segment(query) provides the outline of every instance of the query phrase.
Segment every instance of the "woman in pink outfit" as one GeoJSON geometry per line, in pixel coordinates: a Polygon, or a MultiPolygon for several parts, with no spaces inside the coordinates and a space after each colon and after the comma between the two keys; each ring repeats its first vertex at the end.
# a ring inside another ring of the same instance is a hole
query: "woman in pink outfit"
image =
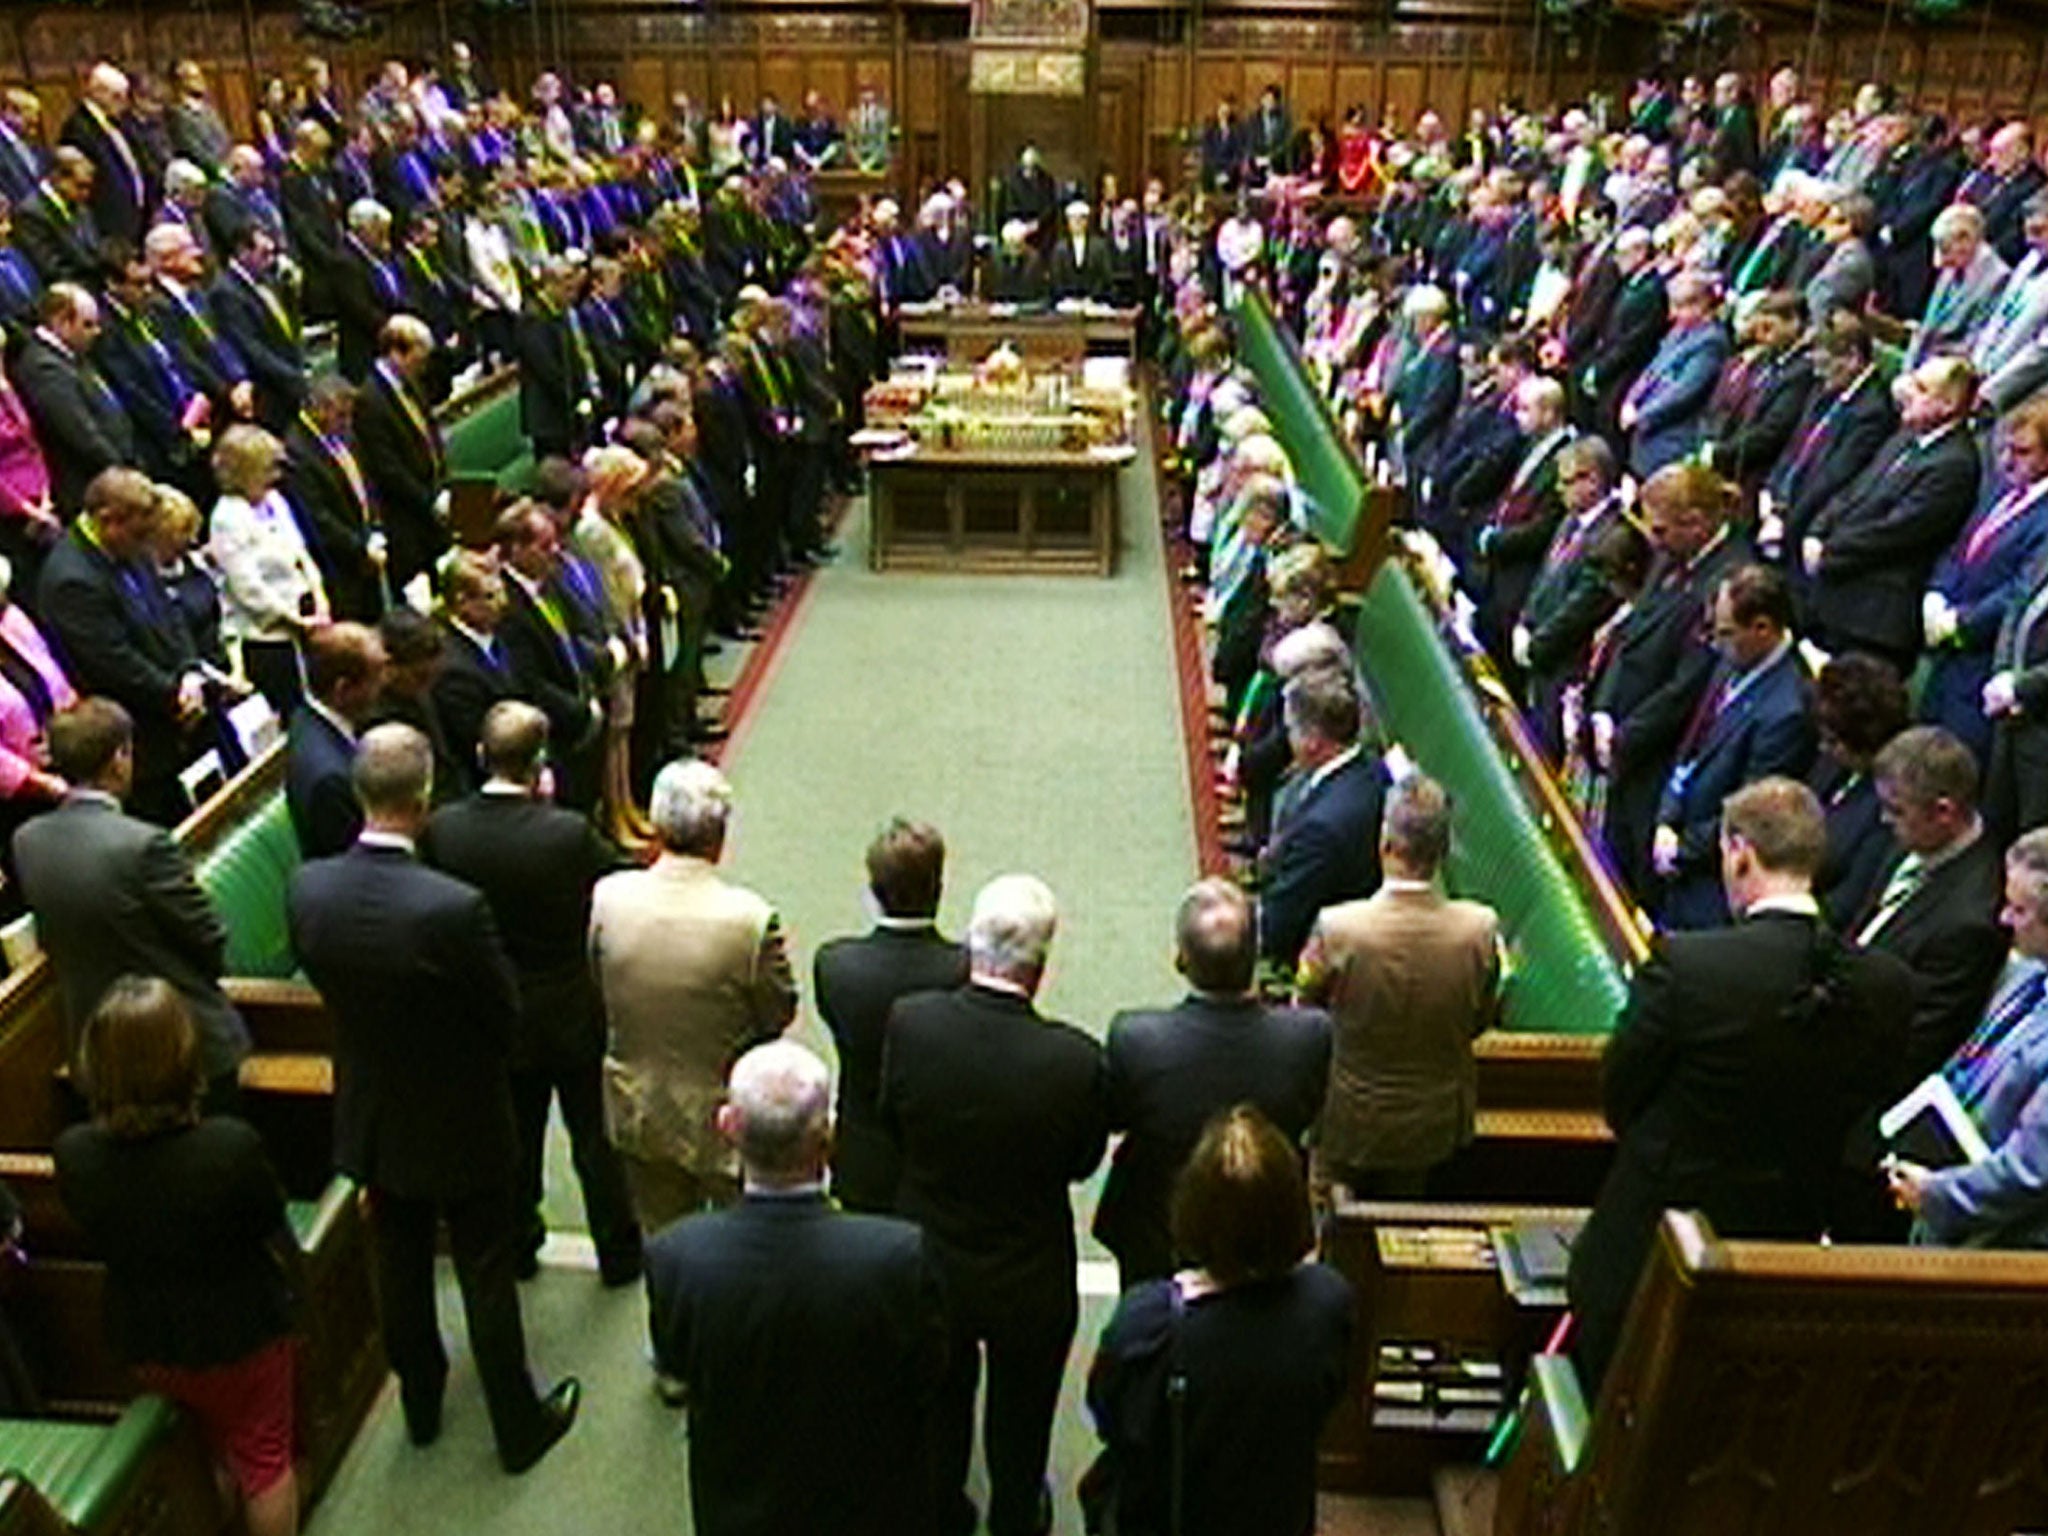
{"type": "Polygon", "coordinates": [[[49,470],[25,407],[0,361],[0,554],[13,561],[23,592],[30,594],[45,550],[61,535],[62,527],[52,506],[49,470]]]}
{"type": "MultiPolygon", "coordinates": [[[[69,789],[64,780],[48,770],[45,731],[50,717],[76,703],[76,694],[33,618],[9,597],[13,574],[11,563],[0,555],[0,867],[5,869],[9,894],[19,890],[12,861],[12,833],[23,822],[55,804],[69,789]]],[[[19,898],[0,900],[11,908],[19,898]]]]}

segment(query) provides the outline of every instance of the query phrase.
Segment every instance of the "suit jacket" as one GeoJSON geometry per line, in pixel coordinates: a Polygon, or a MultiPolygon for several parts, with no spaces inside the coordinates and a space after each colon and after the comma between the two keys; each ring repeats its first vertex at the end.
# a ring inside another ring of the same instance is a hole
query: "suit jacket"
{"type": "Polygon", "coordinates": [[[534,704],[549,717],[550,741],[558,760],[578,758],[593,743],[601,729],[601,720],[591,707],[597,698],[595,668],[588,641],[577,633],[568,604],[558,595],[555,600],[565,622],[562,630],[551,623],[538,600],[516,576],[507,576],[508,605],[495,639],[504,647],[512,684],[512,695],[534,704]]]}
{"type": "Polygon", "coordinates": [[[1417,1169],[1440,1162],[1473,1138],[1478,1082],[1471,1043],[1497,1016],[1500,979],[1499,926],[1493,910],[1479,903],[1449,900],[1436,886],[1402,885],[1327,909],[1318,918],[1302,960],[1302,994],[1329,1007],[1335,1022],[1329,1086],[1317,1134],[1318,1153],[1336,1170],[1417,1169]]]}
{"type": "Polygon", "coordinates": [[[1745,785],[1773,774],[1801,778],[1811,766],[1818,739],[1811,678],[1797,646],[1789,644],[1781,655],[1760,662],[1755,676],[1739,681],[1726,659],[1717,666],[1664,789],[1657,816],[1657,823],[1679,833],[1679,865],[1666,884],[1661,914],[1667,928],[1717,927],[1728,920],[1719,861],[1720,812],[1726,797],[1745,785]]]}
{"type": "Polygon", "coordinates": [[[1456,337],[1446,329],[1437,344],[1412,350],[1389,389],[1391,409],[1395,412],[1402,466],[1411,466],[1411,478],[1430,462],[1458,404],[1461,377],[1456,337]]]}
{"type": "Polygon", "coordinates": [[[1260,901],[1261,952],[1278,964],[1293,964],[1319,912],[1325,907],[1370,895],[1380,882],[1378,843],[1384,792],[1384,772],[1378,758],[1362,747],[1354,757],[1310,786],[1300,789],[1277,814],[1260,901]]]}
{"type": "Polygon", "coordinates": [[[751,1193],[737,1207],[679,1222],[649,1240],[645,1251],[651,1328],[656,1368],[688,1385],[692,1526],[706,1536],[779,1536],[798,1531],[848,1536],[893,1536],[928,1528],[930,1481],[909,1471],[923,1465],[931,1413],[944,1364],[946,1320],[942,1287],[922,1234],[910,1222],[836,1212],[822,1196],[751,1193]]]}
{"type": "Polygon", "coordinates": [[[1769,474],[1767,486],[1785,526],[1786,558],[1796,566],[1800,541],[1821,509],[1866,467],[1897,428],[1898,416],[1887,384],[1874,367],[1865,371],[1843,395],[1816,388],[1809,396],[1793,434],[1769,474]]]}
{"type": "Polygon", "coordinates": [[[1717,321],[1668,331],[1644,370],[1631,385],[1626,398],[1637,410],[1631,439],[1630,466],[1639,479],[1646,479],[1658,470],[1691,454],[1699,443],[1707,408],[1729,352],[1729,337],[1717,321]]]}
{"type": "Polygon", "coordinates": [[[141,312],[129,311],[110,300],[102,304],[103,327],[91,358],[127,415],[139,465],[158,482],[195,468],[200,454],[184,425],[183,412],[200,392],[152,321],[141,312]]]}
{"type": "Polygon", "coordinates": [[[1925,444],[1903,429],[1866,469],[1818,513],[1808,533],[1823,543],[1812,600],[1813,613],[1829,644],[1852,648],[1861,643],[1889,655],[1916,655],[1922,640],[1921,600],[1935,561],[1957,535],[1975,504],[1981,463],[1969,432],[1951,425],[1925,444]]]}
{"type": "Polygon", "coordinates": [[[342,205],[329,172],[309,169],[289,160],[278,177],[281,210],[293,251],[305,273],[308,308],[315,315],[324,316],[331,312],[332,271],[342,247],[342,205]]]}
{"type": "Polygon", "coordinates": [[[967,982],[968,962],[964,946],[942,937],[932,924],[878,927],[865,936],[837,938],[820,947],[814,961],[814,995],[817,1011],[832,1035],[839,1061],[832,1190],[848,1209],[882,1212],[893,1210],[901,1171],[896,1149],[881,1122],[879,1107],[885,1032],[890,1010],[899,999],[917,992],[953,989],[967,982]]]}
{"type": "Polygon", "coordinates": [[[338,1169],[370,1188],[413,1199],[456,1200],[511,1187],[516,1165],[514,1118],[507,1061],[519,1005],[517,987],[483,894],[392,847],[359,844],[341,855],[304,864],[291,878],[288,909],[294,950],[335,1020],[335,1159],[338,1169]]]}
{"type": "Polygon", "coordinates": [[[1859,314],[1877,282],[1875,262],[1865,241],[1853,236],[1813,251],[1819,263],[1802,287],[1809,323],[1818,328],[1836,308],[1859,314]]]}
{"type": "Polygon", "coordinates": [[[1931,868],[1913,894],[1881,925],[1874,924],[1886,888],[1905,856],[1892,858],[1875,882],[1871,898],[1848,932],[1867,948],[1894,956],[1912,971],[1912,1005],[1901,1088],[1937,1068],[1977,1024],[2008,950],[2007,937],[1998,921],[2004,885],[2002,860],[1991,838],[1981,836],[1960,852],[1931,868]]]}
{"type": "Polygon", "coordinates": [[[33,194],[45,175],[47,156],[40,146],[27,140],[9,124],[0,123],[0,191],[17,211],[33,194]]]}
{"type": "Polygon", "coordinates": [[[247,1028],[219,986],[227,933],[194,876],[190,860],[164,829],[127,815],[107,797],[74,791],[54,810],[25,822],[14,834],[14,851],[24,899],[35,916],[38,942],[51,961],[64,1009],[69,1053],[74,1060],[81,1030],[112,982],[125,975],[159,976],[174,987],[190,1008],[198,1033],[202,1069],[209,1078],[231,1073],[250,1050],[247,1028]]]}
{"type": "Polygon", "coordinates": [[[104,469],[136,463],[136,446],[132,423],[91,359],[75,356],[38,331],[27,339],[13,368],[14,382],[36,428],[51,474],[53,502],[67,519],[81,510],[86,486],[104,469]]]}
{"type": "Polygon", "coordinates": [[[231,261],[209,291],[208,307],[221,333],[240,358],[255,388],[257,419],[275,435],[284,435],[304,404],[307,382],[307,361],[291,299],[271,283],[266,289],[277,302],[276,311],[265,300],[257,280],[231,261]]]}
{"type": "Polygon", "coordinates": [[[1981,691],[1994,670],[1994,648],[2005,621],[2029,596],[2027,575],[2048,533],[2048,482],[2030,487],[1986,486],[1982,504],[1936,563],[1927,590],[1942,594],[1955,609],[1957,632],[1932,653],[1918,702],[1920,719],[1946,727],[1972,747],[1982,763],[1990,759],[1993,729],[1982,710],[1981,691]],[[2006,506],[2007,497],[2017,492],[2022,498],[2032,495],[2006,506]]]}
{"type": "Polygon", "coordinates": [[[1702,436],[1711,447],[1713,466],[1740,484],[1754,489],[1791,442],[1815,383],[1811,360],[1805,349],[1794,346],[1769,353],[1747,352],[1725,369],[1701,424],[1702,436]]]}
{"type": "Polygon", "coordinates": [[[1568,1289],[1581,1329],[1581,1358],[1597,1379],[1616,1340],[1661,1213],[1668,1207],[1700,1209],[1719,1233],[1737,1237],[1814,1240],[1828,1223],[1830,1196],[1851,1124],[1883,1100],[1898,1081],[1905,1029],[1893,1002],[1908,981],[1896,960],[1842,946],[1835,951],[1837,1007],[1799,1008],[1821,974],[1824,939],[1813,917],[1769,909],[1726,929],[1662,938],[1636,977],[1602,1066],[1606,1115],[1619,1140],[1616,1158],[1572,1254],[1568,1289]]]}
{"type": "Polygon", "coordinates": [[[1050,295],[1054,300],[1077,299],[1108,300],[1112,276],[1107,248],[1101,240],[1092,235],[1086,238],[1082,255],[1077,259],[1071,237],[1063,231],[1053,243],[1049,274],[1050,295]]]}
{"type": "Polygon", "coordinates": [[[520,1014],[511,1057],[513,1065],[557,1072],[596,1064],[604,1052],[604,1026],[588,955],[591,898],[597,880],[624,865],[623,856],[585,817],[537,796],[484,791],[440,808],[431,818],[419,845],[426,862],[483,892],[519,986],[520,1014]]]}
{"type": "Polygon", "coordinates": [[[388,568],[393,589],[402,588],[416,573],[428,569],[450,543],[435,506],[446,471],[441,427],[410,385],[394,382],[383,366],[376,366],[359,394],[354,423],[357,456],[377,501],[378,514],[389,544],[388,568]]]}
{"type": "MultiPolygon", "coordinates": [[[[2040,1191],[2048,1181],[2048,999],[2042,1000],[2011,1026],[2003,1038],[2014,1043],[2011,1052],[1972,1109],[1993,1155],[1986,1160],[1936,1171],[1925,1192],[1919,1220],[1928,1234],[1946,1246],[2048,1248],[2048,1209],[2044,1209],[2040,1191]]],[[[2017,957],[2008,965],[1986,1015],[2040,976],[2041,962],[2017,957]]]]}
{"type": "Polygon", "coordinates": [[[520,404],[523,431],[530,440],[547,448],[573,444],[587,437],[599,397],[600,381],[580,365],[567,315],[534,308],[517,321],[517,345],[521,374],[520,404]]]}
{"type": "Polygon", "coordinates": [[[1026,998],[971,982],[952,991],[909,996],[893,1007],[887,1028],[880,1106],[883,1121],[903,1155],[898,1210],[922,1226],[947,1276],[951,1303],[962,1320],[980,1326],[1014,1309],[1041,1314],[1075,1305],[1075,1225],[1066,1189],[1091,1174],[1105,1150],[1106,1122],[1102,1049],[1078,1029],[1040,1016],[1026,998]]]}
{"type": "Polygon", "coordinates": [[[1883,824],[1874,782],[1868,774],[1853,774],[1828,753],[1819,753],[1806,781],[1820,799],[1826,816],[1826,842],[1821,867],[1813,885],[1827,923],[1838,932],[1854,933],[1853,922],[1875,896],[1880,879],[1894,856],[1894,844],[1883,824]]]}
{"type": "Polygon", "coordinates": [[[1986,244],[2010,263],[2018,260],[2024,249],[2024,211],[2028,200],[2048,182],[2048,175],[2031,158],[2017,171],[2001,178],[1986,165],[1965,178],[1957,190],[1956,199],[1976,204],[1984,214],[1986,244]]]}
{"type": "Polygon", "coordinates": [[[2048,381],[2048,259],[2032,249],[2010,272],[1992,307],[1973,337],[1969,356],[1980,380],[1979,397],[2001,414],[2048,381]]]}
{"type": "Polygon", "coordinates": [[[1584,360],[1576,367],[1590,396],[1617,399],[1654,355],[1668,324],[1668,300],[1662,279],[1653,269],[1642,268],[1621,281],[1611,307],[1584,360]]]}
{"type": "Polygon", "coordinates": [[[1108,1121],[1111,1132],[1122,1132],[1093,1221],[1093,1232],[1118,1258],[1124,1286],[1171,1273],[1175,1264],[1168,1212],[1173,1184],[1212,1115],[1241,1103],[1254,1103],[1295,1144],[1302,1144],[1322,1107],[1330,1066],[1332,1021],[1320,1009],[1269,1007],[1255,997],[1192,993],[1171,1009],[1122,1011],[1111,1021],[1105,1043],[1108,1121]]]}
{"type": "Polygon", "coordinates": [[[1481,621],[1482,635],[1498,655],[1506,656],[1506,639],[1533,583],[1564,513],[1558,478],[1558,455],[1570,439],[1569,431],[1562,431],[1528,444],[1478,538],[1478,552],[1484,563],[1481,621]]]}
{"type": "Polygon", "coordinates": [[[1018,256],[1000,250],[990,257],[984,276],[983,295],[988,302],[1027,304],[1044,302],[1049,295],[1049,280],[1043,264],[1036,252],[1028,250],[1018,256]]]}
{"type": "Polygon", "coordinates": [[[362,829],[362,813],[353,791],[352,774],[357,748],[356,740],[342,735],[330,721],[303,704],[293,714],[287,726],[286,786],[287,805],[304,859],[328,858],[348,850],[362,829]]]}
{"type": "Polygon", "coordinates": [[[352,481],[320,435],[303,419],[294,422],[283,440],[286,452],[283,485],[319,569],[334,617],[373,624],[384,609],[381,575],[369,555],[369,539],[377,529],[374,509],[367,500],[370,482],[358,458],[357,481],[352,481]]]}
{"type": "Polygon", "coordinates": [[[1978,331],[1994,314],[2009,277],[2008,264],[1988,243],[1961,273],[1945,268],[1936,280],[1924,320],[1914,332],[1902,366],[1909,369],[1931,356],[1968,355],[1978,331]]]}
{"type": "Polygon", "coordinates": [[[593,891],[589,944],[609,1032],[604,1066],[606,1117],[612,1143],[625,1156],[673,1162],[702,1175],[732,1171],[732,1155],[712,1124],[730,1066],[748,1048],[778,1036],[796,1012],[796,990],[783,935],[773,908],[756,893],[725,881],[702,859],[665,852],[650,868],[608,874],[593,891]]]}
{"type": "Polygon", "coordinates": [[[13,224],[14,240],[47,285],[62,281],[79,283],[96,289],[109,272],[104,239],[90,208],[61,204],[45,186],[15,206],[13,224]]]}
{"type": "Polygon", "coordinates": [[[81,100],[64,122],[60,142],[79,150],[92,160],[95,168],[90,205],[97,228],[108,238],[139,249],[145,230],[146,214],[153,201],[141,145],[122,131],[123,124],[110,125],[81,100]]]}
{"type": "Polygon", "coordinates": [[[487,655],[471,638],[443,619],[442,663],[432,683],[432,695],[452,754],[468,763],[476,763],[483,720],[495,703],[518,696],[507,651],[500,640],[493,645],[494,655],[487,655]]]}

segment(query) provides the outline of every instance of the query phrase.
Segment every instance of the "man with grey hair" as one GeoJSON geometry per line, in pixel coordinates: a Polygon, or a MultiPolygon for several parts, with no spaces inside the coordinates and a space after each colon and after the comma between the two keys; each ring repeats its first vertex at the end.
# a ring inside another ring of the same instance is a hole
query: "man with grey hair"
{"type": "Polygon", "coordinates": [[[904,1159],[897,1209],[924,1227],[945,1275],[952,1318],[950,1354],[937,1409],[933,1460],[936,1529],[973,1531],[977,1514],[965,1488],[972,1448],[973,1406],[985,1351],[989,1376],[984,1435],[990,1490],[987,1527],[993,1536],[1025,1536],[1050,1529],[1050,1507],[1045,1478],[1053,1417],[1077,1316],[1074,1224],[1066,1187],[1089,1176],[1103,1154],[1106,1132],[1102,1050],[1080,1030],[1042,1017],[1033,1006],[1058,918],[1053,893],[1035,877],[1013,874],[995,878],[978,893],[968,927],[969,981],[955,990],[910,996],[894,1005],[887,1027],[879,1113],[904,1159]]]}
{"type": "Polygon", "coordinates": [[[1188,996],[1170,1009],[1122,1011],[1110,1023],[1106,1044],[1108,1113],[1111,1130],[1122,1133],[1096,1214],[1093,1231],[1118,1259],[1121,1289],[1171,1274],[1175,1266],[1168,1205],[1174,1181],[1212,1115],[1242,1103],[1256,1104],[1289,1139],[1301,1144],[1322,1106],[1330,1059],[1331,1021],[1320,1009],[1269,1007],[1253,989],[1257,957],[1255,914],[1245,892],[1228,880],[1212,877],[1196,882],[1180,900],[1175,923],[1176,968],[1189,984],[1188,996]]]}
{"type": "Polygon", "coordinates": [[[337,331],[339,369],[351,382],[362,383],[375,356],[379,335],[386,321],[402,309],[402,277],[392,251],[392,214],[376,200],[362,197],[348,207],[343,235],[331,272],[337,331]]]}
{"type": "Polygon", "coordinates": [[[1278,966],[1292,967],[1321,908],[1368,895],[1379,885],[1378,842],[1384,783],[1382,764],[1361,740],[1362,710],[1356,683],[1348,673],[1327,670],[1306,672],[1286,685],[1283,709],[1294,769],[1277,796],[1273,837],[1264,857],[1265,877],[1260,912],[1261,952],[1278,966]]]}
{"type": "Polygon", "coordinates": [[[592,898],[588,941],[608,1031],[604,1071],[605,1113],[610,1136],[622,1159],[641,1229],[649,1234],[708,1204],[728,1204],[738,1193],[737,1167],[713,1125],[727,1064],[746,1049],[780,1035],[796,1012],[796,988],[776,910],[762,896],[718,876],[732,804],[732,788],[717,768],[700,760],[677,760],[662,768],[654,783],[649,810],[662,851],[651,867],[613,873],[597,883],[592,898]]]}
{"type": "Polygon", "coordinates": [[[1395,786],[1387,800],[1378,849],[1385,880],[1370,898],[1326,907],[1317,918],[1299,967],[1298,996],[1329,1008],[1335,1021],[1331,1072],[1317,1140],[1318,1173],[1366,1198],[1420,1198],[1430,1168],[1473,1138],[1477,1082],[1471,1043],[1497,1016],[1500,977],[1499,925],[1494,911],[1480,903],[1449,899],[1439,883],[1453,828],[1451,799],[1439,784],[1418,772],[1395,786]]]}
{"type": "Polygon", "coordinates": [[[307,863],[292,876],[288,900],[292,946],[335,1021],[335,1165],[366,1188],[374,1230],[382,1327],[410,1438],[423,1447],[439,1435],[448,1365],[438,1329],[434,1283],[435,1234],[445,1220],[475,1361],[501,1461],[509,1473],[528,1470],[569,1429],[580,1403],[580,1386],[569,1377],[542,1399],[529,1376],[514,1272],[516,1236],[511,1200],[517,1160],[508,1057],[519,1001],[516,983],[482,893],[419,862],[416,841],[429,819],[432,746],[411,726],[390,723],[364,734],[352,770],[364,828],[348,851],[307,863]]]}
{"type": "Polygon", "coordinates": [[[739,1155],[745,1194],[736,1207],[674,1225],[650,1243],[647,1255],[650,1327],[657,1368],[678,1383],[689,1411],[691,1504],[694,1529],[707,1533],[891,1536],[930,1529],[931,1481],[912,1472],[926,1463],[931,1416],[947,1344],[939,1273],[917,1226],[892,1217],[843,1213],[825,1196],[825,1176],[832,1131],[830,1080],[823,1061],[793,1040],[754,1046],[734,1064],[716,1126],[739,1155]]]}
{"type": "Polygon", "coordinates": [[[1995,315],[2009,275],[2008,264],[1987,240],[1983,211],[1967,202],[1956,202],[1943,209],[1931,226],[1937,276],[1922,321],[1915,327],[1902,369],[1909,372],[1927,359],[1940,356],[1968,356],[1979,329],[1995,315]]]}
{"type": "Polygon", "coordinates": [[[1354,675],[1349,647],[1333,625],[1313,619],[1287,632],[1272,644],[1267,665],[1254,675],[1239,713],[1230,755],[1225,758],[1224,775],[1242,787],[1246,806],[1242,840],[1224,845],[1232,852],[1255,856],[1262,850],[1271,831],[1275,796],[1292,757],[1283,709],[1284,688],[1296,677],[1312,671],[1330,670],[1347,676],[1354,675]]]}

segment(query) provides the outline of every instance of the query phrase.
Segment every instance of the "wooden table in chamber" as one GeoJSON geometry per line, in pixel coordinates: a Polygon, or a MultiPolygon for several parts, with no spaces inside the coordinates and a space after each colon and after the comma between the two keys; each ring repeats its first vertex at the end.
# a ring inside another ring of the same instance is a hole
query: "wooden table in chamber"
{"type": "Polygon", "coordinates": [[[1137,310],[1075,315],[1046,310],[999,314],[982,304],[962,305],[899,315],[899,353],[940,353],[957,365],[977,364],[998,346],[1008,342],[1028,364],[1077,363],[1089,356],[1134,357],[1137,310]]]}
{"type": "Polygon", "coordinates": [[[1035,453],[931,449],[900,457],[877,456],[869,462],[870,566],[874,569],[935,569],[999,572],[1041,572],[1110,575],[1115,570],[1118,536],[1118,480],[1129,459],[1081,452],[1035,453]]]}

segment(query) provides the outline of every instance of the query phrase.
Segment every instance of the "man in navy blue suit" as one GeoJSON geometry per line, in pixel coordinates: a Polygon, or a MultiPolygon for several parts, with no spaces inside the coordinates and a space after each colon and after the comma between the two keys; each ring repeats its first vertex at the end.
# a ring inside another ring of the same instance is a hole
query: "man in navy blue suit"
{"type": "Polygon", "coordinates": [[[1262,954],[1280,966],[1292,967],[1319,912],[1326,906],[1371,895],[1380,883],[1378,849],[1385,776],[1378,758],[1360,741],[1361,707],[1355,683],[1341,672],[1313,671],[1288,683],[1282,705],[1295,766],[1276,797],[1274,832],[1267,854],[1260,917],[1262,954]]]}
{"type": "Polygon", "coordinates": [[[287,725],[286,801],[303,856],[309,860],[341,854],[353,845],[363,823],[351,781],[359,737],[378,699],[387,660],[377,630],[354,622],[332,624],[309,637],[306,648],[307,694],[287,725]]]}
{"type": "Polygon", "coordinates": [[[1681,745],[1662,797],[1652,848],[1652,861],[1664,884],[1661,916],[1667,929],[1693,929],[1722,925],[1729,915],[1720,877],[1718,837],[1722,803],[1736,789],[1767,776],[1802,777],[1818,745],[1812,683],[1793,636],[1790,589],[1781,573],[1754,563],[1737,568],[1721,581],[1714,600],[1713,639],[1721,657],[1681,745]]]}
{"type": "Polygon", "coordinates": [[[739,1152],[745,1185],[739,1206],[677,1222],[649,1243],[647,1255],[650,1326],[657,1368],[683,1385],[690,1419],[690,1478],[693,1527],[707,1536],[893,1536],[929,1530],[932,1480],[920,1474],[927,1463],[930,1421],[946,1350],[946,1323],[938,1272],[919,1227],[897,1218],[839,1212],[824,1194],[831,1135],[831,1086],[823,1061],[793,1041],[776,1040],[748,1050],[733,1067],[716,1126],[739,1152]]]}
{"type": "Polygon", "coordinates": [[[1718,283],[1710,274],[1687,271],[1673,277],[1667,287],[1671,324],[1643,372],[1631,384],[1620,407],[1619,424],[1630,436],[1630,467],[1640,480],[1695,451],[1729,348],[1728,334],[1720,323],[1718,283]]]}

